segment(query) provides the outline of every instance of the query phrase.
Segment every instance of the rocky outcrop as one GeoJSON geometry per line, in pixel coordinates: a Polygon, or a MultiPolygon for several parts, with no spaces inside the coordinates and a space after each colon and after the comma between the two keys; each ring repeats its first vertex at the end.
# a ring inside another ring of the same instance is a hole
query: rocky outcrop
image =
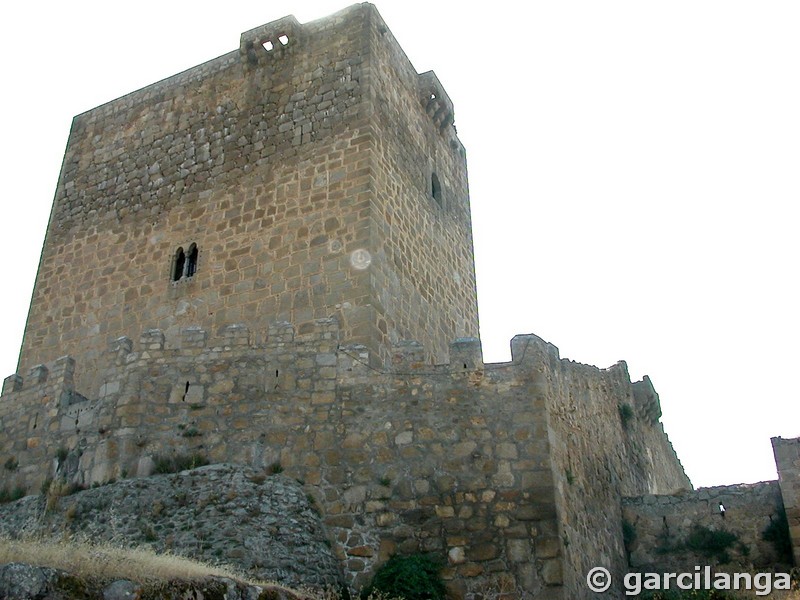
{"type": "Polygon", "coordinates": [[[0,598],[7,600],[74,600],[78,598],[88,600],[156,600],[198,598],[209,600],[300,600],[305,597],[279,586],[270,585],[262,586],[250,585],[227,578],[209,577],[197,581],[177,580],[142,584],[127,580],[104,581],[99,579],[82,577],[59,570],[18,563],[0,565],[0,598]]]}
{"type": "Polygon", "coordinates": [[[251,578],[278,582],[288,586],[340,587],[342,577],[313,499],[297,481],[281,475],[266,475],[245,467],[221,464],[176,473],[126,480],[60,497],[52,495],[29,496],[16,502],[0,506],[0,533],[10,537],[31,535],[63,539],[65,534],[98,542],[109,542],[126,546],[149,546],[157,552],[167,551],[213,564],[229,565],[251,578]]]}

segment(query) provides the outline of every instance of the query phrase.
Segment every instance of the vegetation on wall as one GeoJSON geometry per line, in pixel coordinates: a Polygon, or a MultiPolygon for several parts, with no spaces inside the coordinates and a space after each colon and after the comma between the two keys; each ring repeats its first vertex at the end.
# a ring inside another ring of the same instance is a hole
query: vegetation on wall
{"type": "MultiPolygon", "coordinates": [[[[723,564],[731,562],[729,551],[738,541],[738,535],[724,530],[713,530],[701,525],[697,525],[690,532],[686,539],[681,542],[670,543],[667,538],[662,539],[660,547],[656,550],[661,554],[692,552],[706,558],[715,559],[718,563],[723,564]]],[[[741,547],[747,548],[740,544],[739,551],[743,553],[741,547]]]]}
{"type": "Polygon", "coordinates": [[[622,422],[623,427],[627,427],[630,422],[634,417],[634,411],[631,405],[626,403],[620,403],[618,407],[620,418],[622,422]]]}
{"type": "Polygon", "coordinates": [[[190,454],[158,455],[153,456],[154,468],[154,472],[158,474],[174,473],[195,468],[209,464],[208,459],[200,453],[190,454]]]}
{"type": "Polygon", "coordinates": [[[427,554],[416,554],[408,556],[394,555],[376,571],[372,581],[362,592],[362,598],[367,598],[377,592],[391,598],[402,598],[406,600],[444,600],[446,593],[445,585],[440,575],[441,565],[439,561],[427,554]]]}
{"type": "Polygon", "coordinates": [[[637,535],[635,527],[633,524],[626,520],[623,520],[622,523],[623,541],[626,553],[629,557],[632,550],[633,543],[636,541],[637,535]]]}
{"type": "Polygon", "coordinates": [[[779,561],[784,562],[788,564],[792,564],[792,546],[787,518],[785,510],[781,510],[775,517],[771,519],[770,524],[766,527],[762,533],[762,539],[771,543],[776,551],[779,561]]]}
{"type": "Polygon", "coordinates": [[[0,489],[0,503],[5,503],[15,501],[25,496],[26,492],[24,488],[18,486],[10,490],[6,487],[0,489]]]}
{"type": "Polygon", "coordinates": [[[723,530],[712,530],[703,526],[696,526],[692,530],[686,540],[685,545],[688,550],[709,558],[715,558],[721,563],[726,563],[731,561],[728,551],[738,540],[738,536],[730,532],[723,530]]]}

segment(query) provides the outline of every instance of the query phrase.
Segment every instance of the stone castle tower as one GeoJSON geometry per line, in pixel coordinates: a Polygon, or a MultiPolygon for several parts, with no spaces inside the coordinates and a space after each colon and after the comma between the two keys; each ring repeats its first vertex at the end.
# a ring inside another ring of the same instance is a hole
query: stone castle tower
{"type": "Polygon", "coordinates": [[[450,340],[479,335],[465,153],[453,126],[453,106],[433,72],[417,75],[374,7],[361,4],[330,18],[302,26],[291,16],[241,34],[240,49],[75,117],[54,201],[19,360],[19,373],[68,353],[76,359],[78,387],[96,389],[104,351],[112,340],[158,327],[171,343],[185,326],[198,326],[213,334],[232,323],[247,326],[255,340],[264,339],[269,324],[286,320],[301,328],[315,319],[334,317],[340,323],[342,340],[367,345],[374,365],[387,365],[390,346],[402,339],[416,339],[425,345],[428,360],[444,362],[450,340]]]}

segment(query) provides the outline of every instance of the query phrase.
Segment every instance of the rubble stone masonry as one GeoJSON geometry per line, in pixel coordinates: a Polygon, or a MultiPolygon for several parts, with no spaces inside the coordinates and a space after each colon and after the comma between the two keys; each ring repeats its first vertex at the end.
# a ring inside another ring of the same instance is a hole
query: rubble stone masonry
{"type": "Polygon", "coordinates": [[[343,345],[337,321],[325,318],[295,328],[287,323],[272,324],[264,342],[257,342],[243,324],[225,327],[215,336],[198,327],[185,328],[171,344],[161,330],[146,330],[137,342],[121,337],[105,351],[109,365],[97,390],[78,392],[74,385],[75,362],[68,356],[36,368],[26,377],[7,377],[0,405],[1,452],[19,461],[14,472],[4,471],[3,482],[35,492],[46,477],[61,477],[84,485],[151,473],[157,456],[201,453],[213,463],[237,463],[268,471],[275,464],[313,489],[350,584],[359,588],[376,563],[394,553],[435,552],[448,561],[445,574],[456,592],[474,591],[505,573],[520,589],[543,598],[581,597],[578,568],[597,555],[599,547],[622,548],[618,496],[608,482],[617,477],[639,494],[689,485],[660,426],[645,418],[623,366],[606,371],[558,359],[558,349],[534,336],[517,336],[512,343],[512,362],[484,365],[478,340],[464,337],[449,346],[450,363],[431,366],[420,343],[407,342],[394,347],[389,369],[373,368],[366,345],[343,345]],[[570,385],[597,411],[596,427],[609,433],[599,452],[581,455],[585,441],[553,435],[561,396],[570,385]],[[606,491],[587,493],[581,503],[608,516],[590,518],[587,526],[575,512],[579,489],[600,488],[606,491]],[[617,406],[629,402],[637,412],[623,426],[617,406]],[[648,440],[650,452],[638,457],[629,447],[633,440],[648,440]],[[609,456],[609,471],[597,471],[596,455],[609,456]],[[658,471],[658,487],[647,478],[658,471]],[[587,531],[589,525],[603,527],[602,532],[587,531]],[[569,463],[574,474],[561,469],[569,463]]]}
{"type": "Polygon", "coordinates": [[[779,483],[787,518],[795,565],[800,566],[800,438],[788,439],[777,437],[771,439],[779,476],[779,483]]]}

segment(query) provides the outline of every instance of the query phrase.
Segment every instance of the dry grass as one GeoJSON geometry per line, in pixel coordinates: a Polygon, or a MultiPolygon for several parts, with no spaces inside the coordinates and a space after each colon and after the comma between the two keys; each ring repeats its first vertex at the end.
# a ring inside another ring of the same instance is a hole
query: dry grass
{"type": "Polygon", "coordinates": [[[251,583],[234,571],[169,554],[158,554],[148,549],[140,548],[125,549],[108,545],[101,545],[80,541],[53,541],[30,539],[16,540],[0,537],[0,564],[15,562],[60,569],[81,577],[92,577],[104,579],[126,579],[141,583],[176,580],[195,580],[210,576],[225,577],[244,582],[251,583]]]}

